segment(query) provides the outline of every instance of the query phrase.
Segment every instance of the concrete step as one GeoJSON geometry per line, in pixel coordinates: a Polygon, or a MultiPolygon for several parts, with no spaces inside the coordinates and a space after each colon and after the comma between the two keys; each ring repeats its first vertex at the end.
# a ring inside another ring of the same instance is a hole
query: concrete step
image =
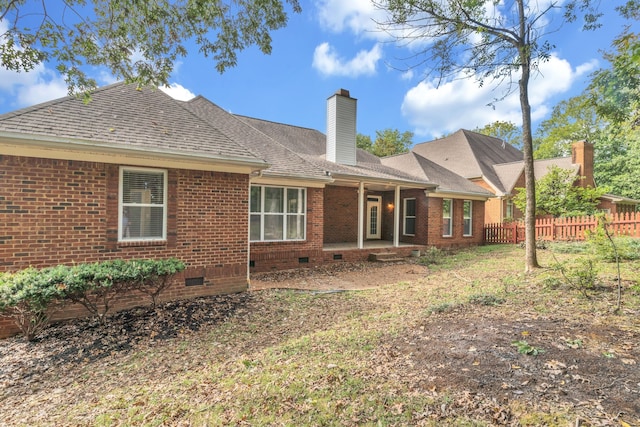
{"type": "Polygon", "coordinates": [[[395,253],[391,252],[383,252],[381,253],[370,253],[368,259],[372,262],[396,262],[404,260],[395,253]]]}

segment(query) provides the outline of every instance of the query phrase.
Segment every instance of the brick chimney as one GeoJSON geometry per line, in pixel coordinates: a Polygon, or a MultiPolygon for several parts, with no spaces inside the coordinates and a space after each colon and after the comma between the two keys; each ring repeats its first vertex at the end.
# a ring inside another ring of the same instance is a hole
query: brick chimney
{"type": "Polygon", "coordinates": [[[341,89],[327,99],[327,118],[326,141],[326,159],[332,162],[341,164],[352,165],[356,165],[356,120],[357,100],[350,97],[349,90],[341,89]]]}
{"type": "Polygon", "coordinates": [[[572,156],[572,164],[578,164],[580,168],[579,171],[580,176],[585,178],[581,180],[580,185],[582,187],[586,187],[588,186],[595,187],[594,172],[594,148],[593,144],[583,141],[578,141],[573,143],[571,148],[572,156]]]}

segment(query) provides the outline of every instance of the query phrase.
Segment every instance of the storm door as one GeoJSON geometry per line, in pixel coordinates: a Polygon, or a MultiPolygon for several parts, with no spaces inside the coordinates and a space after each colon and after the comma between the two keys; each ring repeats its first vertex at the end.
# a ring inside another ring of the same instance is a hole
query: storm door
{"type": "Polygon", "coordinates": [[[381,239],[381,196],[367,196],[367,210],[366,233],[366,239],[381,239]]]}

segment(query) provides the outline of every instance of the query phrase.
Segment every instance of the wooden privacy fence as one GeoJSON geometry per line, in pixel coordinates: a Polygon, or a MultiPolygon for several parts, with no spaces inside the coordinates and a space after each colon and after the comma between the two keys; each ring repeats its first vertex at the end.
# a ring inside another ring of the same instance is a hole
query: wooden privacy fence
{"type": "MultiPolygon", "coordinates": [[[[587,230],[595,230],[599,221],[596,216],[580,216],[578,217],[552,218],[537,218],[536,223],[536,240],[547,240],[558,241],[585,240],[587,230]]],[[[525,241],[525,228],[523,222],[518,222],[488,224],[484,225],[484,243],[519,243],[525,241]]],[[[608,214],[606,216],[609,231],[612,235],[621,236],[621,235],[640,238],[640,212],[630,212],[632,213],[608,214]]]]}

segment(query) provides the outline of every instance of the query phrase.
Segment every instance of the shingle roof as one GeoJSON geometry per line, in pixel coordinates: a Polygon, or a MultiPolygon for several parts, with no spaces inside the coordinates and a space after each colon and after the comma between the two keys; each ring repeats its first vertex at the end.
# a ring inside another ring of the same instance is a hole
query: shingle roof
{"type": "MultiPolygon", "coordinates": [[[[281,135],[275,135],[277,138],[260,131],[239,116],[232,115],[202,96],[199,96],[183,104],[186,108],[210,124],[235,140],[239,144],[257,157],[266,161],[271,166],[263,172],[266,175],[305,178],[328,180],[324,170],[316,165],[307,161],[301,156],[280,143],[281,135]]],[[[300,145],[304,145],[307,135],[301,135],[300,145]]]]}
{"type": "Polygon", "coordinates": [[[495,172],[503,186],[505,192],[510,193],[513,189],[516,183],[522,174],[524,170],[524,161],[517,161],[519,162],[506,163],[502,164],[494,165],[495,172]]]}
{"type": "Polygon", "coordinates": [[[279,123],[243,116],[236,116],[241,120],[268,136],[293,152],[297,153],[306,161],[325,171],[329,172],[334,176],[346,176],[385,180],[397,180],[426,185],[436,185],[432,182],[425,181],[403,171],[386,166],[382,163],[378,157],[360,149],[356,150],[357,164],[352,166],[326,161],[326,137],[323,133],[316,130],[279,123]]]}
{"type": "Polygon", "coordinates": [[[523,159],[522,152],[499,139],[467,130],[459,130],[453,134],[437,140],[418,144],[413,147],[412,151],[466,178],[473,178],[482,177],[500,191],[504,192],[505,188],[495,171],[492,165],[519,161],[523,159]]]}
{"type": "Polygon", "coordinates": [[[85,103],[76,97],[67,97],[0,115],[0,131],[29,135],[35,138],[48,136],[99,143],[121,148],[128,147],[152,151],[163,150],[237,158],[252,161],[257,160],[251,153],[214,127],[205,122],[184,108],[180,103],[161,91],[146,88],[138,90],[135,85],[117,83],[99,89],[93,92],[91,102],[85,103]]]}
{"type": "MultiPolygon", "coordinates": [[[[503,185],[506,193],[511,193],[524,170],[524,161],[519,161],[515,162],[494,165],[494,169],[496,173],[503,185]]],[[[554,165],[560,168],[572,170],[576,175],[579,171],[580,167],[578,164],[572,164],[571,157],[564,157],[560,158],[534,160],[534,172],[536,180],[538,180],[545,176],[549,171],[549,167],[554,165]]]]}
{"type": "Polygon", "coordinates": [[[566,169],[573,170],[577,174],[580,169],[580,165],[572,163],[571,157],[563,157],[561,158],[557,158],[538,160],[534,160],[534,172],[536,180],[538,180],[545,176],[549,171],[551,166],[556,166],[562,169],[566,169]]]}
{"type": "Polygon", "coordinates": [[[465,178],[413,152],[386,157],[381,159],[383,164],[396,168],[400,168],[405,171],[425,180],[438,183],[438,192],[448,192],[463,193],[488,197],[492,196],[493,194],[477,185],[465,178]]]}

